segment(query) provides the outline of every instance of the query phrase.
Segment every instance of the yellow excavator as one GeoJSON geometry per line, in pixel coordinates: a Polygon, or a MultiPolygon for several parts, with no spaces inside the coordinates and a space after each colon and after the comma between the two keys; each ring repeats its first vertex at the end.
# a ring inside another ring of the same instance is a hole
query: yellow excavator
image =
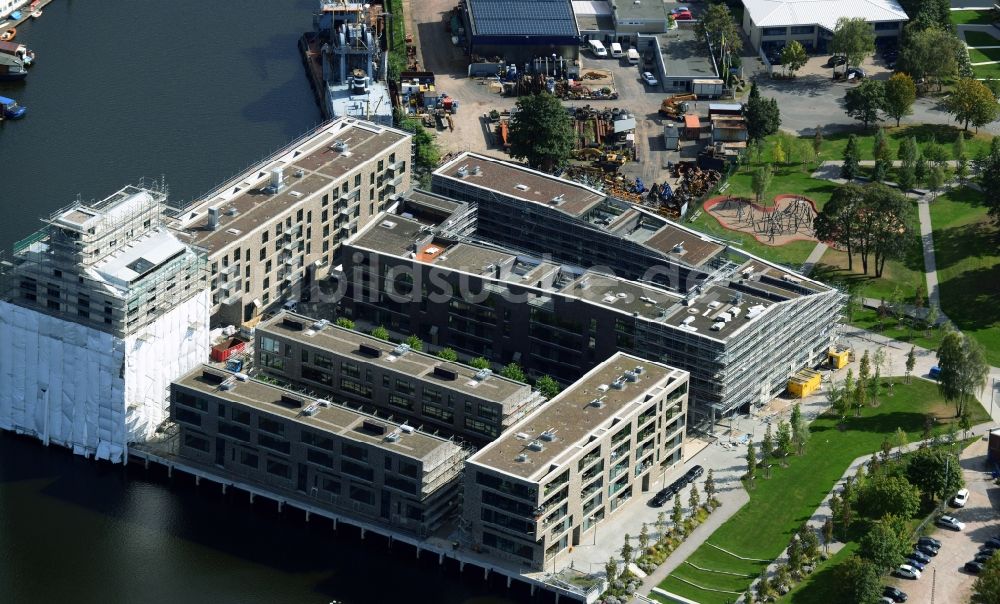
{"type": "Polygon", "coordinates": [[[663,100],[659,109],[659,113],[664,116],[678,119],[686,113],[688,109],[688,102],[697,101],[697,94],[689,93],[674,95],[663,100]]]}

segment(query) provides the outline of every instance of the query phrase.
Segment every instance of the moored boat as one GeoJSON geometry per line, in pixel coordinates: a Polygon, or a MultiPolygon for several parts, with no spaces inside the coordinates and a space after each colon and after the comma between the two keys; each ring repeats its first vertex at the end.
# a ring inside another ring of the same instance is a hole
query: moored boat
{"type": "Polygon", "coordinates": [[[16,120],[23,118],[27,110],[25,107],[21,106],[13,99],[0,96],[0,111],[4,119],[16,120]]]}
{"type": "Polygon", "coordinates": [[[31,18],[36,19],[42,16],[43,12],[41,9],[37,9],[39,10],[36,10],[31,13],[31,18]]]}
{"type": "Polygon", "coordinates": [[[21,19],[23,15],[20,10],[16,10],[12,12],[11,12],[9,16],[9,18],[16,21],[21,19]]]}
{"type": "Polygon", "coordinates": [[[11,42],[0,41],[0,55],[9,55],[17,58],[22,62],[25,67],[29,67],[34,63],[35,57],[35,53],[22,44],[11,42]]]}
{"type": "Polygon", "coordinates": [[[0,34],[0,41],[10,41],[14,40],[17,31],[16,28],[11,28],[0,34]]]}

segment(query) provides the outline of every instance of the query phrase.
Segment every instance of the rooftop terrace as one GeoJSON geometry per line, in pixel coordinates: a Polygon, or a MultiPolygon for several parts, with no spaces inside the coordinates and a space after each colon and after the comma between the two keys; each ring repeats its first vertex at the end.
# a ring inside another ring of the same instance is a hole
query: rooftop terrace
{"type": "Polygon", "coordinates": [[[474,455],[469,461],[493,468],[524,479],[537,481],[570,460],[581,447],[591,442],[590,435],[599,437],[612,428],[613,418],[627,415],[631,407],[643,404],[648,391],[684,377],[686,372],[626,354],[617,353],[576,382],[474,455]],[[638,366],[643,368],[636,381],[620,380],[620,390],[613,385],[627,371],[634,371],[638,366]]]}
{"type": "Polygon", "coordinates": [[[233,373],[210,367],[206,365],[191,372],[179,379],[175,383],[225,400],[244,405],[299,422],[304,425],[420,460],[439,458],[457,445],[452,441],[418,431],[400,430],[401,425],[339,405],[314,401],[301,394],[254,380],[239,381],[233,373]],[[219,388],[222,381],[227,384],[226,389],[219,388]]]}

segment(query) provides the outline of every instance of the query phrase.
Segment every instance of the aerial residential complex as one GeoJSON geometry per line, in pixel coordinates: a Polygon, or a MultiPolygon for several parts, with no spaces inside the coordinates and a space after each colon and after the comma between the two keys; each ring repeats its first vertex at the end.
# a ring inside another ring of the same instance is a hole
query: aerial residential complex
{"type": "Polygon", "coordinates": [[[648,491],[656,468],[681,461],[688,391],[687,372],[618,352],[467,460],[464,478],[464,516],[467,536],[474,546],[532,568],[541,569],[550,558],[588,538],[599,523],[614,514],[629,499],[648,491]]]}
{"type": "Polygon", "coordinates": [[[189,206],[173,210],[167,224],[181,241],[205,250],[210,264],[210,283],[213,325],[240,325],[258,319],[263,310],[274,302],[291,296],[293,283],[307,290],[315,281],[326,277],[335,263],[341,242],[366,224],[386,207],[392,194],[408,190],[410,181],[411,136],[406,132],[351,118],[340,118],[324,124],[189,206]]]}
{"type": "Polygon", "coordinates": [[[180,427],[180,456],[197,463],[221,467],[229,477],[246,480],[305,497],[331,509],[378,522],[425,537],[457,511],[459,478],[468,450],[453,441],[414,430],[408,425],[389,421],[339,405],[308,398],[296,392],[207,366],[198,368],[177,380],[171,387],[171,415],[180,427]]]}
{"type": "Polygon", "coordinates": [[[339,401],[345,401],[371,411],[403,419],[427,431],[441,430],[480,445],[491,441],[517,421],[535,409],[544,399],[527,385],[494,374],[488,370],[479,370],[411,349],[407,344],[394,344],[322,321],[284,312],[259,324],[256,329],[255,364],[263,374],[279,380],[312,388],[339,401]]]}
{"type": "Polygon", "coordinates": [[[2,263],[3,279],[0,289],[0,422],[0,428],[33,435],[45,442],[64,445],[78,454],[123,462],[129,442],[145,440],[166,418],[166,398],[170,382],[203,361],[208,347],[209,309],[204,257],[178,239],[160,223],[166,195],[160,188],[127,186],[105,199],[89,203],[77,202],[44,218],[45,227],[15,245],[12,256],[2,263]]]}
{"type": "Polygon", "coordinates": [[[351,317],[416,335],[431,343],[503,363],[516,361],[534,375],[548,374],[568,384],[620,350],[691,371],[691,421],[710,422],[752,404],[764,403],[783,390],[796,370],[821,363],[833,342],[844,295],[835,289],[749,255],[661,217],[588,188],[513,164],[465,153],[433,173],[434,192],[464,201],[451,216],[389,211],[345,243],[344,272],[350,286],[342,307],[351,317]],[[473,231],[466,218],[472,211],[477,219],[473,231]]]}

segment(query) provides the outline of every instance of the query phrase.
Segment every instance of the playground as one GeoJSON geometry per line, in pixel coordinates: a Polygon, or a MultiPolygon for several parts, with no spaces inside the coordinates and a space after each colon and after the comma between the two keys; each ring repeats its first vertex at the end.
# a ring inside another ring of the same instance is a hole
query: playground
{"type": "Polygon", "coordinates": [[[803,196],[795,194],[783,194],[775,197],[773,205],[765,206],[755,203],[744,197],[720,196],[709,199],[703,204],[704,211],[714,217],[724,228],[752,235],[760,243],[771,246],[779,246],[795,241],[816,241],[813,229],[813,220],[818,213],[814,201],[803,196]]]}

